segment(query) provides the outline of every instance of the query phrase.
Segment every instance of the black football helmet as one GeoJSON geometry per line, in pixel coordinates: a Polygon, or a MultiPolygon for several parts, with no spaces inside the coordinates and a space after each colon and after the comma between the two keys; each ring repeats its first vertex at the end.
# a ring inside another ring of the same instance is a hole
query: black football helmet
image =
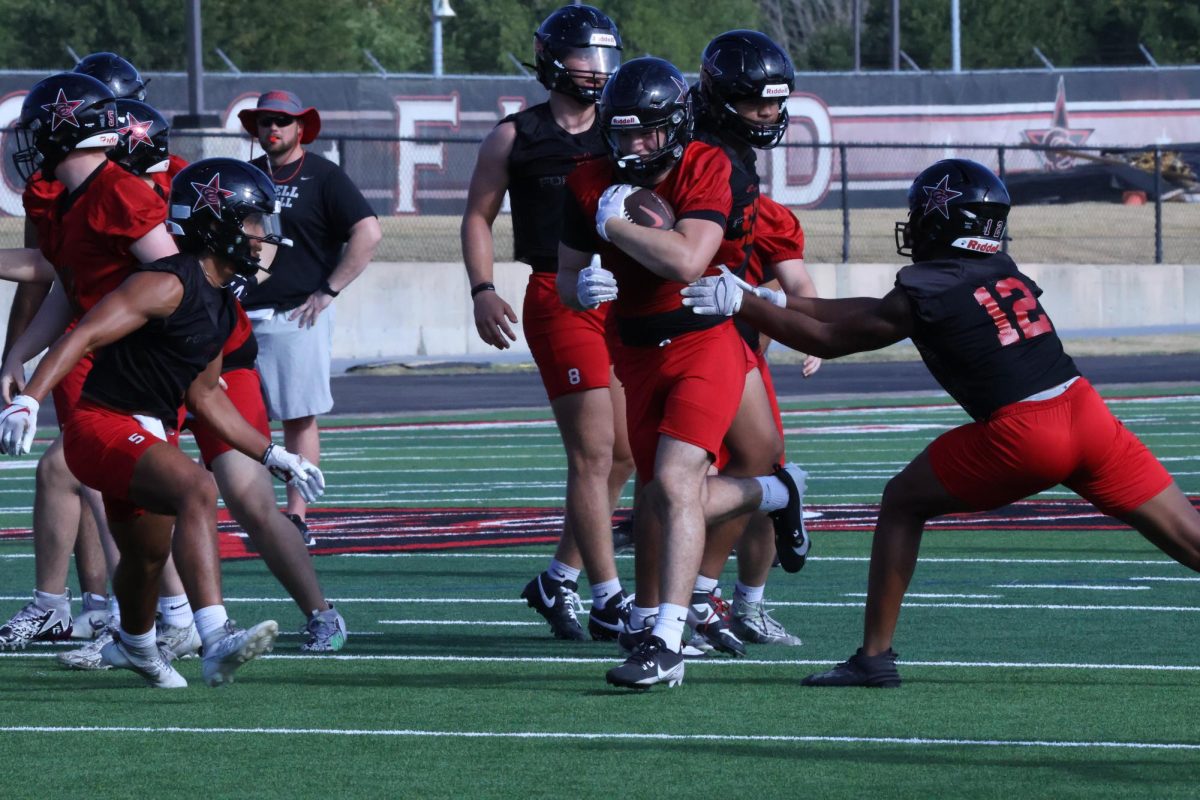
{"type": "Polygon", "coordinates": [[[598,107],[599,123],[616,163],[618,180],[626,180],[630,183],[643,184],[673,166],[683,154],[692,132],[692,113],[688,97],[689,88],[681,72],[673,65],[661,58],[643,57],[632,60],[621,66],[605,86],[598,107]],[[620,138],[622,134],[644,132],[650,130],[660,131],[658,146],[654,151],[640,155],[624,151],[620,138]]]}
{"type": "Polygon", "coordinates": [[[788,126],[787,100],[794,88],[794,70],[791,60],[781,47],[764,34],[751,30],[734,30],[719,35],[710,42],[703,51],[698,94],[696,99],[697,115],[703,115],[719,130],[754,148],[771,149],[781,141],[788,126]],[[777,121],[769,124],[751,122],[740,115],[734,105],[737,101],[777,99],[780,106],[780,115],[777,121]]]}
{"type": "Polygon", "coordinates": [[[17,145],[12,157],[18,173],[27,181],[40,169],[45,178],[52,179],[54,170],[66,155],[77,149],[108,148],[118,143],[117,116],[114,96],[106,85],[89,76],[75,73],[59,73],[37,83],[25,97],[15,132],[17,145]]]}
{"type": "Polygon", "coordinates": [[[274,184],[264,172],[250,163],[231,158],[209,158],[191,164],[180,171],[172,180],[167,221],[167,227],[177,238],[181,251],[197,253],[207,250],[215,256],[232,262],[236,273],[243,275],[255,275],[259,269],[269,269],[278,245],[291,246],[291,241],[283,237],[274,184]],[[257,255],[251,246],[254,240],[270,246],[257,255]],[[252,227],[261,228],[261,234],[246,231],[248,220],[252,227]]]}
{"type": "Polygon", "coordinates": [[[952,248],[979,255],[989,255],[999,251],[1004,240],[1007,220],[1011,205],[1009,194],[1003,182],[985,165],[966,159],[945,159],[937,162],[920,173],[913,182],[908,193],[909,216],[907,221],[896,223],[895,232],[898,254],[923,260],[952,248]]]}
{"type": "Polygon", "coordinates": [[[157,110],[145,103],[136,100],[119,98],[115,101],[118,115],[118,141],[116,146],[108,152],[108,157],[133,174],[140,175],[166,171],[169,165],[169,123],[157,110]]]}
{"type": "Polygon", "coordinates": [[[535,33],[535,67],[538,81],[548,90],[561,92],[587,103],[594,103],[599,99],[603,86],[620,64],[622,45],[618,29],[612,20],[596,8],[586,5],[571,5],[559,9],[544,20],[535,33]],[[578,81],[599,84],[595,85],[581,85],[578,81]]]}
{"type": "Polygon", "coordinates": [[[127,60],[112,52],[98,52],[86,56],[76,65],[74,72],[91,76],[109,86],[116,98],[134,99],[145,103],[147,81],[143,81],[137,69],[127,60]]]}

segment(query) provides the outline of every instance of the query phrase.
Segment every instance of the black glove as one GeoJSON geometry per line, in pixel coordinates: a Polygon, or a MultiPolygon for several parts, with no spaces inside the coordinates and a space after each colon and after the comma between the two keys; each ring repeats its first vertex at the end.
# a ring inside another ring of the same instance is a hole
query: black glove
{"type": "Polygon", "coordinates": [[[239,301],[243,301],[248,290],[258,285],[258,281],[256,276],[244,276],[236,273],[226,286],[239,301]]]}

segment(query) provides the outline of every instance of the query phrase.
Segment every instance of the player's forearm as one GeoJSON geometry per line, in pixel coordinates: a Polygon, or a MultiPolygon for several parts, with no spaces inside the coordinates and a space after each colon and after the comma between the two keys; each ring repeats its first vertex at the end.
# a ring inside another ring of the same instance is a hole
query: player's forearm
{"type": "Polygon", "coordinates": [[[381,239],[381,230],[376,218],[368,217],[355,225],[337,266],[326,281],[333,290],[339,292],[348,287],[368,266],[381,239]]]}
{"type": "Polygon", "coordinates": [[[48,286],[56,277],[55,271],[37,248],[0,248],[0,278],[21,283],[40,283],[48,286]]]}
{"type": "Polygon", "coordinates": [[[823,322],[801,311],[792,309],[790,303],[788,309],[780,308],[749,293],[745,293],[739,315],[753,326],[771,338],[793,349],[822,358],[833,358],[857,351],[846,347],[848,340],[838,337],[832,323],[823,322]]]}
{"type": "Polygon", "coordinates": [[[461,230],[461,236],[463,259],[470,286],[493,281],[494,273],[494,237],[490,221],[480,215],[470,213],[464,217],[461,230]]]}
{"type": "Polygon", "coordinates": [[[52,287],[52,283],[22,283],[16,289],[9,315],[2,357],[6,358],[13,349],[18,340],[32,323],[52,287]]]}
{"type": "Polygon", "coordinates": [[[194,385],[188,392],[185,398],[185,403],[190,411],[202,422],[206,424],[218,437],[235,449],[253,459],[260,460],[271,442],[246,421],[224,392],[217,387],[200,389],[194,385]]]}
{"type": "Polygon", "coordinates": [[[685,236],[674,230],[662,230],[636,225],[625,220],[613,219],[608,222],[606,233],[614,244],[645,268],[664,279],[688,284],[702,276],[716,252],[708,252],[707,248],[699,248],[685,236]]]}
{"type": "Polygon", "coordinates": [[[51,347],[36,369],[22,393],[41,402],[50,392],[79,362],[82,358],[96,346],[87,329],[75,328],[51,347]]]}
{"type": "Polygon", "coordinates": [[[38,300],[38,306],[32,319],[15,339],[10,341],[10,347],[4,358],[16,360],[23,364],[53,344],[63,333],[71,319],[71,307],[60,284],[53,284],[50,291],[38,300]]]}
{"type": "Polygon", "coordinates": [[[828,322],[838,321],[848,316],[871,314],[878,308],[879,298],[858,298],[826,299],[813,296],[797,296],[789,292],[787,308],[801,312],[817,320],[828,322]]]}

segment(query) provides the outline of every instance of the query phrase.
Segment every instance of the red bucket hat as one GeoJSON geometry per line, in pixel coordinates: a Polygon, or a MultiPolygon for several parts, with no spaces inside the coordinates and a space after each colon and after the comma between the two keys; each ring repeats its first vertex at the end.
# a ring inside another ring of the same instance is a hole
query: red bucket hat
{"type": "Polygon", "coordinates": [[[238,117],[246,131],[253,137],[258,137],[257,122],[257,115],[264,112],[279,113],[299,118],[303,124],[303,133],[300,140],[300,144],[308,144],[317,138],[321,127],[320,116],[314,107],[303,107],[297,95],[285,90],[272,90],[261,95],[255,109],[244,109],[238,113],[238,117]]]}

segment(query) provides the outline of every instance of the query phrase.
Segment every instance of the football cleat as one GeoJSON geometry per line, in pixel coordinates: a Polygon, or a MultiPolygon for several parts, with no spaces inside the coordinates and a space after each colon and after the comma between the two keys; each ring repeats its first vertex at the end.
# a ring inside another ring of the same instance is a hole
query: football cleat
{"type": "Polygon", "coordinates": [[[56,662],[63,668],[87,671],[109,670],[113,665],[104,661],[101,653],[104,647],[113,641],[115,631],[112,626],[104,630],[94,639],[81,647],[60,653],[56,655],[56,662]]]}
{"type": "Polygon", "coordinates": [[[70,639],[72,628],[72,619],[68,605],[62,608],[44,609],[37,605],[36,601],[30,601],[0,628],[0,650],[9,649],[21,649],[31,642],[38,641],[63,641],[70,639]]]}
{"type": "Polygon", "coordinates": [[[731,628],[729,616],[729,605],[720,595],[719,588],[710,593],[694,592],[688,614],[688,624],[692,626],[694,633],[691,643],[700,649],[705,649],[705,643],[712,649],[737,657],[746,656],[746,649],[744,644],[731,628]]]}
{"type": "Polygon", "coordinates": [[[567,640],[584,641],[588,639],[578,620],[578,615],[582,610],[582,604],[577,593],[577,584],[572,581],[554,581],[543,571],[527,584],[521,593],[521,597],[548,622],[555,638],[567,640]]]}
{"type": "Polygon", "coordinates": [[[225,622],[225,635],[210,648],[206,647],[202,659],[202,673],[205,683],[211,687],[233,683],[233,673],[245,663],[270,652],[278,635],[278,624],[272,620],[264,621],[246,630],[238,629],[230,619],[225,622]]]}
{"type": "Polygon", "coordinates": [[[669,689],[681,683],[684,676],[685,660],[682,654],[669,650],[664,642],[656,636],[651,635],[620,665],[609,670],[606,674],[606,682],[615,686],[640,690],[645,690],[658,683],[666,682],[669,689]]]}
{"type": "Polygon", "coordinates": [[[81,613],[73,618],[71,639],[93,640],[102,634],[109,623],[111,615],[108,606],[108,600],[107,596],[90,593],[84,593],[83,600],[83,607],[81,613]]]}
{"type": "Polygon", "coordinates": [[[305,520],[301,519],[298,514],[284,514],[293,524],[301,535],[306,547],[313,547],[316,543],[316,539],[310,532],[305,520]]]}
{"type": "MultiPolygon", "coordinates": [[[[648,640],[652,632],[654,619],[650,618],[646,627],[635,631],[625,630],[620,633],[617,638],[618,647],[621,655],[625,657],[629,656],[648,640]]],[[[706,650],[694,645],[696,637],[692,641],[683,643],[681,650],[682,655],[686,659],[705,658],[712,647],[705,642],[706,650]]]]}
{"type": "Polygon", "coordinates": [[[602,608],[593,603],[589,615],[588,630],[593,640],[613,641],[617,639],[620,633],[628,627],[630,608],[634,600],[634,595],[621,592],[610,597],[602,608]]]}
{"type": "Polygon", "coordinates": [[[157,620],[157,644],[171,654],[172,660],[182,659],[199,655],[202,649],[202,641],[194,622],[184,626],[176,626],[164,623],[160,614],[157,620]]]}
{"type": "Polygon", "coordinates": [[[632,553],[634,550],[633,525],[633,518],[628,518],[620,521],[612,527],[613,544],[614,554],[619,554],[632,553]]]}
{"type": "Polygon", "coordinates": [[[861,647],[848,660],[840,663],[827,672],[811,674],[800,681],[803,686],[856,686],[878,688],[893,688],[901,686],[901,679],[896,666],[897,654],[891,649],[874,656],[865,656],[861,647]]]}
{"type": "Polygon", "coordinates": [[[156,647],[153,656],[145,656],[129,652],[118,637],[107,643],[101,650],[101,659],[106,666],[97,667],[101,669],[112,667],[132,670],[145,679],[148,685],[155,688],[186,688],[187,682],[174,668],[170,662],[170,655],[163,647],[156,647]]]}
{"type": "Polygon", "coordinates": [[[735,598],[731,606],[730,627],[742,640],[758,644],[775,644],[791,646],[799,646],[803,643],[800,638],[788,632],[781,623],[772,617],[762,601],[752,603],[735,598]]]}
{"type": "Polygon", "coordinates": [[[806,484],[807,473],[794,463],[789,462],[781,467],[776,467],[774,475],[782,481],[790,495],[786,506],[769,514],[774,525],[776,550],[780,562],[784,570],[790,573],[798,572],[804,566],[811,544],[804,522],[803,500],[806,484]]]}
{"type": "Polygon", "coordinates": [[[301,652],[334,652],[342,649],[348,636],[346,626],[343,618],[330,603],[330,608],[322,612],[314,612],[301,630],[305,640],[300,646],[301,652]]]}

